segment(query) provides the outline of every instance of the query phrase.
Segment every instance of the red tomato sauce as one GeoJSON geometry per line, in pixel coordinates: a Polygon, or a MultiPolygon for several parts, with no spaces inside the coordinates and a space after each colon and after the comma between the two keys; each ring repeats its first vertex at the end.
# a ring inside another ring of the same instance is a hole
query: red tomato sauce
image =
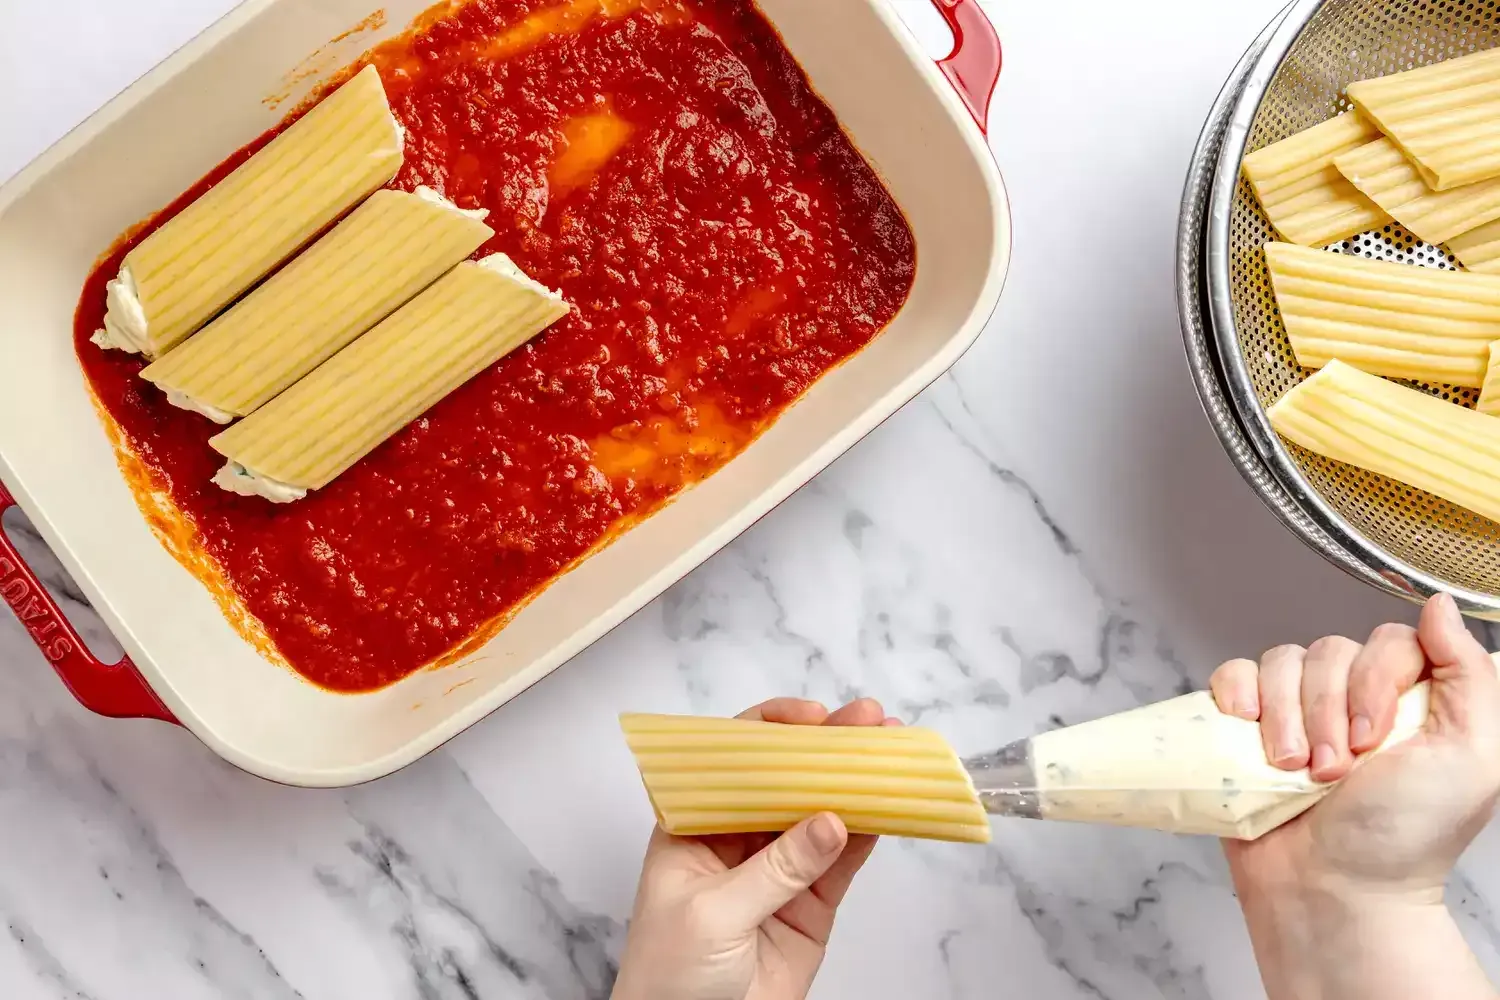
{"type": "Polygon", "coordinates": [[[524,602],[585,555],[730,460],[828,370],[870,342],[902,307],[915,275],[915,245],[906,220],[751,0],[478,0],[371,52],[407,136],[406,163],[392,187],[434,186],[465,208],[486,207],[497,236],[479,254],[502,251],[570,301],[573,313],[534,342],[480,374],[327,487],[290,506],[230,495],[209,482],[222,460],[205,442],[218,429],[136,377],[144,362],[89,342],[104,313],[104,287],[131,246],[271,139],[269,134],[239,153],[103,260],[84,290],[76,317],[75,348],[92,391],[158,489],[165,489],[240,602],[287,662],[317,685],[348,692],[381,688],[492,633],[524,602]]]}

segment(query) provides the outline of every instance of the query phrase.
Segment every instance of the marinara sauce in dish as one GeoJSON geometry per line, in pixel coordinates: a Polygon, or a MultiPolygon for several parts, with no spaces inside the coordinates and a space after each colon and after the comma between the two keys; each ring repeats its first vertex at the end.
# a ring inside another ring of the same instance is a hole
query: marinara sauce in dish
{"type": "Polygon", "coordinates": [[[407,137],[405,165],[392,187],[434,186],[465,208],[487,208],[498,235],[478,255],[501,251],[569,300],[573,312],[534,342],[483,372],[324,489],[288,506],[228,494],[210,482],[223,459],[206,444],[219,427],[168,404],[163,393],[137,377],[143,360],[91,344],[105,307],[104,286],[132,245],[274,137],[274,131],[242,150],[99,264],[83,292],[75,325],[75,348],[93,392],[143,474],[134,489],[164,492],[241,607],[290,665],[318,686],[349,692],[378,689],[488,637],[530,597],[589,552],[733,458],[823,374],[869,342],[901,309],[915,277],[915,245],[904,217],[751,0],[477,0],[370,52],[407,137]]]}

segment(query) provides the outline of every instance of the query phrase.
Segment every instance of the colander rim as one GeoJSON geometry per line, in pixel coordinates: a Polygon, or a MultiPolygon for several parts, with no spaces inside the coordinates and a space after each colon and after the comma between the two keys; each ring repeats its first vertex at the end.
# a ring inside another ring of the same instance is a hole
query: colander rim
{"type": "Polygon", "coordinates": [[[1176,300],[1189,368],[1201,408],[1236,470],[1276,518],[1299,539],[1328,562],[1378,588],[1403,597],[1400,591],[1339,547],[1313,523],[1270,476],[1260,456],[1252,448],[1227,399],[1215,349],[1207,332],[1211,325],[1206,303],[1207,285],[1202,264],[1206,209],[1225,125],[1255,61],[1297,0],[1292,0],[1275,15],[1242,55],[1215,99],[1195,145],[1182,196],[1177,235],[1176,300]]]}

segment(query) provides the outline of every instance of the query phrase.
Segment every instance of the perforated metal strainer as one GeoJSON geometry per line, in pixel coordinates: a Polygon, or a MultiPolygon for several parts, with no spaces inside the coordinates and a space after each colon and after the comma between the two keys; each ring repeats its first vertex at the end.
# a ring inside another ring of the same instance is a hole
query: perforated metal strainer
{"type": "MultiPolygon", "coordinates": [[[[1276,237],[1238,168],[1244,153],[1311,126],[1347,108],[1342,89],[1352,81],[1428,64],[1500,44],[1500,4],[1495,0],[1300,0],[1290,6],[1246,77],[1227,120],[1218,152],[1202,148],[1194,171],[1214,170],[1202,228],[1207,336],[1218,353],[1216,378],[1239,429],[1270,479],[1267,487],[1246,476],[1273,508],[1294,507],[1281,517],[1304,541],[1353,574],[1397,595],[1418,601],[1441,589],[1453,593],[1469,614],[1500,619],[1500,525],[1390,479],[1333,462],[1282,441],[1271,428],[1265,410],[1308,374],[1296,363],[1275,303],[1261,248],[1276,237]]],[[[1394,225],[1348,240],[1334,250],[1431,267],[1454,267],[1451,256],[1394,225]]],[[[1432,385],[1426,391],[1472,404],[1474,393],[1432,385]]],[[[1224,439],[1223,418],[1214,414],[1205,393],[1205,405],[1224,439]]],[[[1204,371],[1189,351],[1203,393],[1204,371]]]]}

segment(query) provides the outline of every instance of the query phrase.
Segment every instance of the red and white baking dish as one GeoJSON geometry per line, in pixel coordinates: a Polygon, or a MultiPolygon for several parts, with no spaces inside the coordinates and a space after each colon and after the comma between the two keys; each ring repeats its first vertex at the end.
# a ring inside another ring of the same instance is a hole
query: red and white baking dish
{"type": "MultiPolygon", "coordinates": [[[[249,0],[102,109],[0,191],[0,510],[18,501],[128,652],[119,665],[94,659],[7,540],[0,539],[0,590],[79,701],[98,714],[178,721],[231,763],[269,779],[306,786],[343,786],[383,776],[432,750],[526,689],[655,597],[782,501],[952,365],[976,338],[997,305],[1010,255],[1006,194],[981,129],[1000,67],[999,40],[975,0],[931,0],[956,32],[956,51],[934,66],[883,0],[760,0],[764,12],[906,212],[916,236],[920,264],[910,300],[888,329],[865,350],[825,377],[739,458],[552,585],[479,652],[459,664],[418,673],[379,693],[331,694],[266,661],[235,633],[208,592],[155,540],[120,474],[75,357],[70,329],[77,297],[94,260],[121,232],[160,208],[280,117],[264,103],[311,52],[369,13],[369,0],[249,0]]],[[[358,50],[396,32],[427,5],[425,0],[395,0],[386,6],[390,28],[358,36],[358,50]]]]}

